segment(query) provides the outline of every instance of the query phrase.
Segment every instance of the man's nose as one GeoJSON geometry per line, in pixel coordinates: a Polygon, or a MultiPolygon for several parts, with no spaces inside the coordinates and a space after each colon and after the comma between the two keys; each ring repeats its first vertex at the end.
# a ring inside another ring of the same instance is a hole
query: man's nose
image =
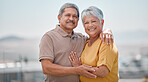
{"type": "Polygon", "coordinates": [[[70,16],[69,19],[72,20],[73,20],[73,16],[70,16]]]}

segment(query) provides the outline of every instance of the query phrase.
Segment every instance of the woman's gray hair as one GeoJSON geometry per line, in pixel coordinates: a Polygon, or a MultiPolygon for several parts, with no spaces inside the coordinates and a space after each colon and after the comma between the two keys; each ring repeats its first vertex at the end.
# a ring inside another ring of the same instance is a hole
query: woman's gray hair
{"type": "Polygon", "coordinates": [[[75,8],[77,12],[78,18],[79,16],[79,10],[78,6],[72,3],[66,3],[60,8],[59,12],[59,16],[60,14],[61,18],[65,8],[71,8],[69,7],[74,8],[75,8]]]}
{"type": "Polygon", "coordinates": [[[84,17],[87,16],[88,16],[92,15],[96,17],[101,21],[103,20],[103,12],[98,8],[94,6],[90,6],[90,7],[82,11],[81,15],[82,21],[83,22],[84,21],[84,17]]]}

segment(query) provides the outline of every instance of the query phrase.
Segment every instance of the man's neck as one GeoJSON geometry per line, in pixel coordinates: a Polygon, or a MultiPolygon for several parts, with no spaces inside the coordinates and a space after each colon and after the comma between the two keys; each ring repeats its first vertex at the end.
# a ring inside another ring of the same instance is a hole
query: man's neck
{"type": "Polygon", "coordinates": [[[71,30],[63,28],[60,26],[60,28],[62,28],[66,33],[71,34],[72,34],[73,30],[71,30]]]}

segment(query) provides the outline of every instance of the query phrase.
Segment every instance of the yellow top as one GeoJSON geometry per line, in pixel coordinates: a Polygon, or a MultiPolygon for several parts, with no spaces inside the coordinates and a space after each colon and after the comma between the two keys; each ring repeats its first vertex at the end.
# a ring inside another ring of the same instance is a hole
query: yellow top
{"type": "Polygon", "coordinates": [[[81,60],[82,64],[89,65],[89,66],[98,67],[102,65],[106,65],[108,68],[110,72],[109,72],[105,78],[99,78],[91,79],[93,78],[88,78],[81,76],[80,77],[81,82],[118,82],[118,78],[119,80],[118,75],[118,51],[114,43],[113,43],[109,45],[105,44],[107,43],[102,43],[101,39],[99,37],[89,48],[88,43],[89,40],[87,41],[83,52],[82,51],[81,60]]]}

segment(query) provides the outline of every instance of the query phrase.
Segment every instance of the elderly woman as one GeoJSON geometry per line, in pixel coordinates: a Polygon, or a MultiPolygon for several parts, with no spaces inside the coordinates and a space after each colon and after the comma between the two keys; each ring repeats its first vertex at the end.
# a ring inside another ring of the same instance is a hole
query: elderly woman
{"type": "Polygon", "coordinates": [[[69,58],[73,66],[79,66],[82,62],[82,64],[93,68],[96,70],[93,72],[91,72],[97,76],[96,78],[88,78],[81,76],[80,77],[81,82],[118,82],[118,51],[115,45],[115,43],[111,43],[110,45],[105,44],[101,41],[100,36],[98,36],[102,31],[104,22],[103,18],[103,14],[101,10],[96,7],[92,6],[87,9],[83,10],[82,15],[82,21],[85,28],[85,32],[89,35],[89,40],[86,42],[84,50],[82,53],[81,58],[81,63],[76,53],[72,52],[71,53],[70,58],[69,58]]]}

